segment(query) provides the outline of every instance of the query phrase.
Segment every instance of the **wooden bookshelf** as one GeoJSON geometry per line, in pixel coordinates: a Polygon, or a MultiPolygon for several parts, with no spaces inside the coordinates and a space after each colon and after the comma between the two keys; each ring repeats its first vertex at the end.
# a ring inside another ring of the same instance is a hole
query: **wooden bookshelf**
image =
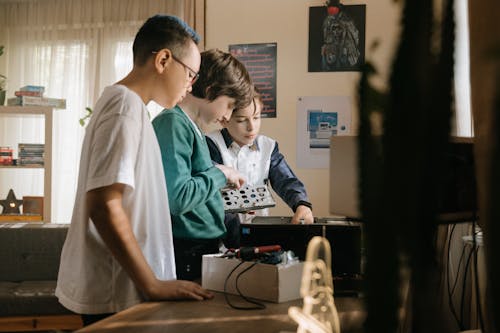
{"type": "MultiPolygon", "coordinates": [[[[44,165],[30,165],[26,166],[22,165],[10,166],[1,165],[0,169],[26,169],[41,168],[44,170],[43,213],[42,219],[35,220],[36,216],[30,215],[19,215],[15,218],[11,215],[5,215],[11,218],[9,221],[37,221],[50,222],[51,220],[52,197],[51,193],[52,189],[52,144],[53,122],[53,113],[55,109],[51,107],[41,106],[0,106],[0,116],[19,117],[43,117],[45,129],[44,148],[44,165]]],[[[0,217],[0,221],[5,221],[4,217],[0,217]]]]}

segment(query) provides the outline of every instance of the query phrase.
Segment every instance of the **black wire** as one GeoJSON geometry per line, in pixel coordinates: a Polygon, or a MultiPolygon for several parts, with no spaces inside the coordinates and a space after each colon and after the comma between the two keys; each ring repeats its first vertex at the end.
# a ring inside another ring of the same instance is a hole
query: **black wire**
{"type": "MultiPolygon", "coordinates": [[[[476,300],[477,304],[476,305],[476,309],[478,313],[479,322],[479,326],[482,332],[485,332],[484,324],[483,319],[481,303],[481,297],[479,288],[478,265],[477,261],[478,257],[479,246],[477,246],[477,242],[476,239],[477,233],[475,232],[476,228],[476,219],[474,218],[472,222],[473,232],[473,238],[474,260],[474,272],[475,282],[476,300]]],[[[476,214],[473,215],[476,216],[476,214]]]]}
{"type": "Polygon", "coordinates": [[[251,299],[244,295],[243,294],[240,290],[238,284],[239,279],[243,273],[244,273],[254,267],[258,262],[259,261],[255,261],[252,265],[248,267],[238,274],[236,278],[236,288],[239,294],[243,299],[249,303],[256,305],[255,307],[245,308],[246,309],[265,309],[266,307],[265,305],[255,300],[251,299]]]}
{"type": "Polygon", "coordinates": [[[446,261],[447,282],[448,298],[449,307],[454,319],[455,319],[456,323],[460,330],[464,330],[463,325],[457,314],[452,297],[458,280],[458,276],[460,269],[461,263],[465,252],[465,248],[462,249],[462,252],[460,257],[458,266],[457,271],[457,275],[456,279],[454,283],[453,290],[454,291],[450,290],[450,271],[449,264],[451,252],[451,243],[453,234],[455,230],[456,225],[453,225],[449,234],[448,241],[448,257],[446,261]]]}
{"type": "Polygon", "coordinates": [[[237,265],[235,266],[227,276],[224,283],[224,296],[227,303],[229,305],[234,308],[234,307],[231,303],[228,298],[227,287],[227,283],[230,277],[236,269],[242,265],[243,263],[243,261],[242,261],[237,265]]]}
{"type": "Polygon", "coordinates": [[[235,305],[231,303],[228,296],[227,287],[227,283],[230,277],[245,261],[241,261],[238,265],[233,268],[226,278],[224,284],[224,296],[227,304],[231,307],[235,309],[242,310],[246,310],[265,309],[266,307],[264,304],[254,301],[243,295],[239,289],[237,283],[239,278],[242,274],[255,266],[258,262],[256,261],[251,265],[238,274],[236,278],[236,288],[238,292],[240,297],[241,297],[248,302],[257,305],[250,307],[244,307],[235,305]]]}
{"type": "Polygon", "coordinates": [[[460,268],[463,262],[463,261],[465,254],[465,247],[463,247],[462,250],[461,255],[459,260],[459,264],[457,270],[457,278],[456,278],[453,286],[451,292],[452,296],[454,294],[456,287],[458,283],[458,275],[460,272],[460,268]]]}
{"type": "Polygon", "coordinates": [[[460,313],[463,321],[464,315],[465,296],[467,277],[467,273],[469,269],[469,266],[475,250],[476,249],[472,248],[468,256],[468,258],[466,264],[464,268],[464,275],[462,287],[462,291],[460,307],[460,313]]]}

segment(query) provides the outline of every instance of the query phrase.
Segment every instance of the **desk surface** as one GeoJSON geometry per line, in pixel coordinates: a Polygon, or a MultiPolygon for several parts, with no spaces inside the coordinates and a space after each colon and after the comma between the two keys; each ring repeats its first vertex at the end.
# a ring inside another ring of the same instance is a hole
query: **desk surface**
{"type": "MultiPolygon", "coordinates": [[[[137,305],[78,331],[82,333],[97,332],[101,333],[122,332],[153,333],[160,332],[164,333],[173,332],[197,333],[201,332],[248,333],[254,331],[265,333],[296,332],[297,326],[295,322],[288,317],[288,307],[293,306],[302,306],[302,300],[298,300],[279,304],[266,302],[266,309],[260,310],[236,310],[227,305],[222,293],[215,293],[215,298],[207,301],[180,301],[148,302],[137,305]]],[[[366,314],[361,310],[363,301],[357,298],[345,297],[339,297],[334,300],[339,314],[342,332],[361,332],[362,325],[366,314]]],[[[233,303],[239,301],[234,296],[230,296],[233,303]]]]}

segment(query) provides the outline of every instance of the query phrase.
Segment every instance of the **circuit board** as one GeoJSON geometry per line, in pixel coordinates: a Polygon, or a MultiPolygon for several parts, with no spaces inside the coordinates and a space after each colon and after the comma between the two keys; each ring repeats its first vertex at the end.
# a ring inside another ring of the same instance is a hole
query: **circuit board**
{"type": "Polygon", "coordinates": [[[221,190],[222,197],[223,199],[225,212],[243,212],[257,210],[275,206],[276,204],[269,189],[264,185],[250,186],[246,185],[238,189],[225,188],[221,190]]]}

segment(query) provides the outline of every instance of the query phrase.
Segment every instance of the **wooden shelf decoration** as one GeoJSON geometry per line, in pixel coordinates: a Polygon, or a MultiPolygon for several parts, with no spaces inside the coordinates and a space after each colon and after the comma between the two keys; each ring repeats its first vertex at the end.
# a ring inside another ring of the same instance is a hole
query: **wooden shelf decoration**
{"type": "Polygon", "coordinates": [[[43,197],[37,196],[24,196],[22,200],[18,200],[15,195],[13,190],[10,189],[7,196],[6,200],[0,200],[0,205],[3,207],[2,214],[0,214],[0,222],[7,222],[24,221],[28,222],[33,221],[43,221],[43,197]],[[22,207],[22,215],[21,212],[21,205],[22,207]]]}

